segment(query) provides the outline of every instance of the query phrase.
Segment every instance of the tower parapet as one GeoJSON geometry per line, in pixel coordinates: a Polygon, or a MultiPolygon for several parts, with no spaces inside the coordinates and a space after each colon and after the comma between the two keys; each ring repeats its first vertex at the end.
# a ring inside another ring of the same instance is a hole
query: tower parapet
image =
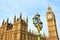
{"type": "Polygon", "coordinates": [[[22,12],[20,12],[20,19],[22,19],[22,12]]]}
{"type": "Polygon", "coordinates": [[[16,14],[14,17],[14,22],[16,22],[16,14]]]}
{"type": "Polygon", "coordinates": [[[4,25],[8,26],[8,23],[9,19],[8,17],[4,25]]]}

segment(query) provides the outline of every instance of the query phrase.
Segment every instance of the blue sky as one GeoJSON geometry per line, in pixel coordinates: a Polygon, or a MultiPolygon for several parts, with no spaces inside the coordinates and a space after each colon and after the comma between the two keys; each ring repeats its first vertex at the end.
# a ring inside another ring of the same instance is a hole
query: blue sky
{"type": "Polygon", "coordinates": [[[52,9],[53,10],[56,17],[56,22],[59,36],[60,38],[60,29],[59,31],[60,27],[59,28],[60,24],[60,0],[0,0],[0,24],[1,24],[3,19],[6,21],[7,18],[9,18],[9,22],[12,21],[13,22],[14,15],[18,16],[16,17],[18,18],[20,14],[20,12],[22,12],[23,18],[23,19],[27,17],[28,17],[29,23],[28,22],[29,26],[28,28],[34,31],[35,33],[37,31],[33,24],[32,19],[33,17],[36,13],[37,11],[40,15],[40,18],[43,23],[43,27],[41,33],[44,34],[44,32],[47,36],[48,34],[48,28],[46,20],[46,14],[48,6],[48,2],[49,3],[52,9]]]}

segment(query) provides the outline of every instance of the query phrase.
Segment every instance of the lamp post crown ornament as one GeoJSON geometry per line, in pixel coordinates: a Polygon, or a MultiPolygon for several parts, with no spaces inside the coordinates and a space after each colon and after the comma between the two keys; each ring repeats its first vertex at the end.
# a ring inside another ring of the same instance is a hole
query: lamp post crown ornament
{"type": "Polygon", "coordinates": [[[38,30],[40,30],[42,27],[42,23],[40,19],[40,15],[38,13],[37,11],[37,13],[33,18],[33,23],[37,29],[38,30]]]}
{"type": "Polygon", "coordinates": [[[37,11],[36,16],[40,16],[37,11]]]}

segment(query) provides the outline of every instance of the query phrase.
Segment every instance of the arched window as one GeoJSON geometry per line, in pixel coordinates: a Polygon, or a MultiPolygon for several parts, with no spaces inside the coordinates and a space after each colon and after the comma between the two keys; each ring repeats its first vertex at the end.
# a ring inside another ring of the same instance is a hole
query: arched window
{"type": "Polygon", "coordinates": [[[10,34],[7,35],[7,40],[12,40],[12,35],[10,34]]]}

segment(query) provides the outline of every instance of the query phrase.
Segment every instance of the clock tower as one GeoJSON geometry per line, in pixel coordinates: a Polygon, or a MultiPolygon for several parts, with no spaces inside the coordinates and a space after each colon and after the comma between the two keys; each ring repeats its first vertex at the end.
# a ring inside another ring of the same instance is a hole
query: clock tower
{"type": "Polygon", "coordinates": [[[55,16],[50,6],[48,6],[48,9],[46,15],[48,26],[49,38],[49,40],[59,40],[58,37],[58,35],[56,23],[55,16]]]}

